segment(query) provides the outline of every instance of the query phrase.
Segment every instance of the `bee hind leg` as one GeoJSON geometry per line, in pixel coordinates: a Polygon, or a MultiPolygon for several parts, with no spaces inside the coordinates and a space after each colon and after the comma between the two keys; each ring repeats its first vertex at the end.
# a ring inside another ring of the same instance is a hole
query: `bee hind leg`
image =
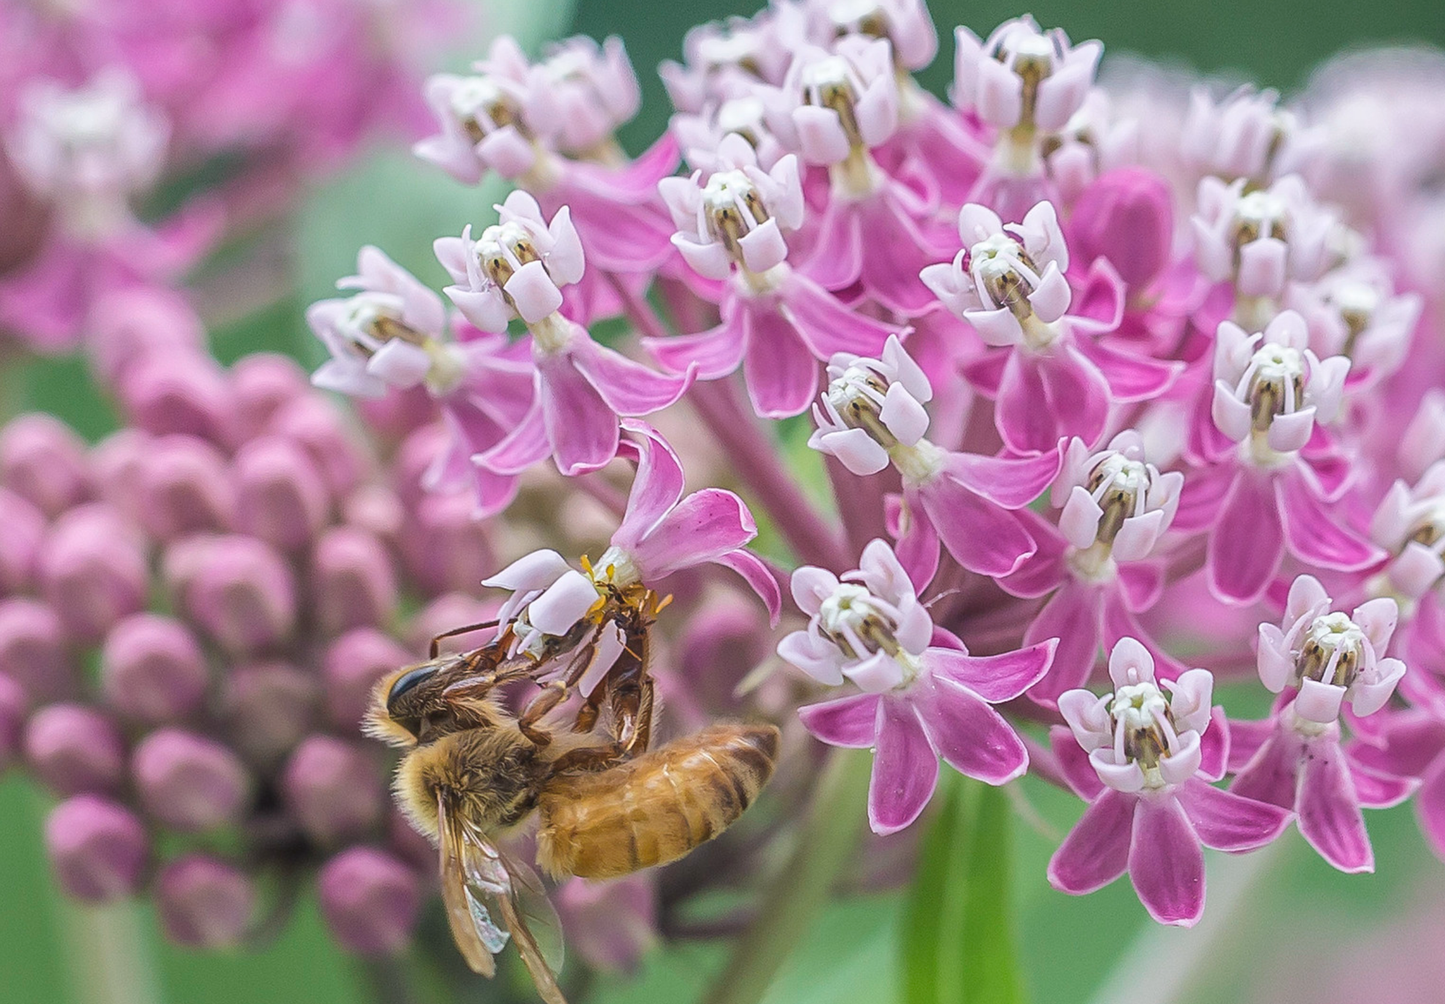
{"type": "Polygon", "coordinates": [[[552,741],[552,734],[547,730],[536,727],[539,721],[565,699],[571,689],[565,680],[557,680],[546,685],[528,704],[518,720],[518,726],[523,735],[535,745],[540,747],[549,745],[552,741]]]}

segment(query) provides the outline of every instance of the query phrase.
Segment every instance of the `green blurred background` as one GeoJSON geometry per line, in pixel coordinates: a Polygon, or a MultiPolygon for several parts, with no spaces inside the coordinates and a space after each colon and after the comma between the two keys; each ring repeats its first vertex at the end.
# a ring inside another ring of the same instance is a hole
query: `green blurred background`
{"type": "MultiPolygon", "coordinates": [[[[1079,810],[1075,801],[1030,779],[1017,791],[1013,867],[1024,970],[1035,1003],[1330,1001],[1352,958],[1383,959],[1361,1001],[1445,1000],[1445,989],[1408,993],[1389,955],[1403,917],[1405,958],[1440,969],[1445,933],[1429,906],[1445,893],[1445,869],[1422,847],[1410,807],[1370,814],[1379,870],[1371,877],[1334,874],[1291,833],[1279,846],[1247,858],[1210,857],[1210,904],[1204,924],[1190,932],[1151,925],[1124,882],[1080,900],[1054,893],[1043,878],[1046,859],[1079,810]]],[[[40,824],[48,798],[13,775],[0,782],[0,1002],[7,1004],[244,1004],[296,1000],[325,1004],[370,1000],[368,971],[331,948],[309,901],[285,936],[265,953],[228,956],[189,954],[163,944],[147,906],[112,908],[100,917],[57,898],[41,850],[40,824]]],[[[1399,0],[1391,4],[1298,0],[1222,0],[1212,3],[1048,0],[1031,8],[1041,24],[1062,26],[1076,39],[1100,37],[1110,52],[1128,51],[1289,90],[1301,84],[1314,64],[1341,50],[1379,43],[1426,42],[1445,46],[1445,9],[1440,0],[1399,0]]],[[[350,270],[359,243],[377,242],[428,280],[442,278],[429,250],[433,236],[457,232],[486,201],[410,161],[401,143],[377,147],[355,168],[315,191],[289,228],[289,287],[280,298],[257,306],[215,332],[216,352],[225,360],[262,347],[312,353],[301,324],[301,308],[350,270]]],[[[661,132],[669,110],[653,68],[662,58],[678,58],[683,34],[695,22],[756,10],[755,0],[534,0],[479,3],[486,28],[453,55],[452,66],[483,52],[489,31],[512,30],[529,45],[570,32],[623,35],[643,82],[646,110],[622,137],[634,151],[661,132]]],[[[781,1004],[886,1004],[895,997],[898,896],[846,898],[828,911],[775,984],[769,1000],[781,1004]]],[[[587,999],[611,1004],[691,1001],[726,958],[721,946],[695,945],[655,952],[634,978],[608,977],[595,984],[587,999]]],[[[0,400],[59,413],[92,437],[105,431],[109,420],[86,393],[80,365],[18,366],[0,374],[0,400]]],[[[975,2],[932,2],[943,40],[939,59],[923,78],[936,91],[952,76],[951,26],[962,23],[985,35],[1001,19],[1024,11],[975,2]]],[[[494,988],[478,981],[475,1001],[496,1000],[494,988]]]]}

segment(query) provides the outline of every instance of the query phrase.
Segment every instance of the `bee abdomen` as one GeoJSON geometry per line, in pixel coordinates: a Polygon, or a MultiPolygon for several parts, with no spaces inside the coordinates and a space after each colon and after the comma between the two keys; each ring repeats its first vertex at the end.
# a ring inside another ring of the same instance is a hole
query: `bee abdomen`
{"type": "Polygon", "coordinates": [[[780,735],[775,727],[723,723],[676,740],[633,761],[596,773],[560,777],[546,788],[540,799],[541,825],[538,836],[538,862],[553,875],[576,875],[588,878],[614,877],[676,860],[723,831],[740,816],[772,776],[780,735]]]}

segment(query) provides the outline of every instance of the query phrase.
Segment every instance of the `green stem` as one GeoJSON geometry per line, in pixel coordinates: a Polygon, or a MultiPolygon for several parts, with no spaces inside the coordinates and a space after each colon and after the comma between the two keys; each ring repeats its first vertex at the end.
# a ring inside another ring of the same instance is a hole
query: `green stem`
{"type": "Polygon", "coordinates": [[[66,903],[63,908],[75,1000],[87,1004],[159,1004],[162,998],[151,942],[137,905],[129,900],[101,906],[83,906],[66,903]]]}
{"type": "Polygon", "coordinates": [[[862,837],[863,811],[872,765],[871,755],[864,751],[837,749],[830,753],[814,795],[808,820],[791,855],[770,882],[756,921],[744,932],[710,992],[704,998],[704,1004],[755,1004],[760,1001],[776,975],[823,907],[839,875],[850,861],[862,837]]]}

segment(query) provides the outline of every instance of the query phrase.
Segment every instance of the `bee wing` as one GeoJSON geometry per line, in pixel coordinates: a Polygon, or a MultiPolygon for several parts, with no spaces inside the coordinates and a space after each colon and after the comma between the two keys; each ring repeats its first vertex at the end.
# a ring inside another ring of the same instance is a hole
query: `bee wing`
{"type": "Polygon", "coordinates": [[[478,829],[457,813],[447,813],[444,797],[438,796],[442,854],[441,884],[452,934],[472,970],[489,977],[495,973],[495,957],[510,939],[514,942],[545,1004],[567,1004],[554,975],[562,962],[560,921],[534,870],[506,856],[478,829]]]}

